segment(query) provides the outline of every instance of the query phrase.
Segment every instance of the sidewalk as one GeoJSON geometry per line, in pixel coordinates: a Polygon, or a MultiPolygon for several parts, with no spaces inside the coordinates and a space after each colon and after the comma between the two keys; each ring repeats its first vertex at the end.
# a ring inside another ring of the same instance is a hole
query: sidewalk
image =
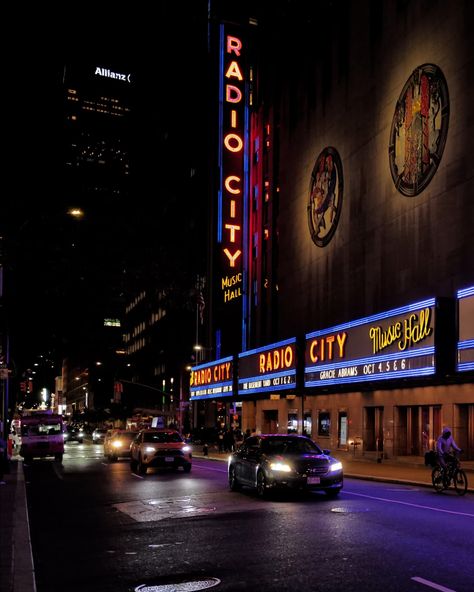
{"type": "MultiPolygon", "coordinates": [[[[4,476],[4,484],[0,484],[0,591],[5,592],[36,592],[26,499],[26,491],[21,457],[14,457],[11,463],[11,472],[4,476]]],[[[431,487],[431,468],[424,466],[422,457],[410,457],[394,460],[383,460],[379,463],[359,455],[355,456],[351,453],[336,450],[333,455],[343,462],[345,477],[393,483],[431,487]]],[[[208,456],[204,456],[202,446],[193,446],[193,454],[194,458],[205,458],[223,462],[227,461],[229,453],[220,453],[210,446],[208,456]]],[[[465,461],[461,464],[468,474],[470,484],[468,492],[474,493],[474,461],[465,461]]]]}
{"type": "Polygon", "coordinates": [[[34,576],[34,569],[31,548],[25,486],[22,462],[15,457],[10,464],[10,472],[4,475],[2,484],[0,484],[0,591],[5,592],[35,592],[36,588],[34,576]]]}
{"type": "MultiPolygon", "coordinates": [[[[384,460],[380,462],[364,457],[360,453],[354,456],[352,452],[340,451],[332,451],[333,455],[343,463],[344,477],[404,484],[409,484],[432,487],[431,478],[431,467],[424,466],[424,457],[406,457],[393,460],[384,460]]],[[[208,458],[213,460],[226,461],[230,453],[219,453],[216,448],[210,447],[207,457],[203,454],[202,447],[193,446],[193,456],[197,458],[208,458]]],[[[474,461],[462,461],[462,467],[467,473],[469,484],[468,492],[474,493],[474,461]]]]}

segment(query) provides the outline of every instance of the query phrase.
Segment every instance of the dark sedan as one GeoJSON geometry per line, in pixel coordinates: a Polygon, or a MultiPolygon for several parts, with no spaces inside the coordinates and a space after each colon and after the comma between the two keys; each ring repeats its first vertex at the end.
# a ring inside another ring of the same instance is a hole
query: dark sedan
{"type": "Polygon", "coordinates": [[[307,437],[294,434],[265,434],[247,438],[239,449],[229,457],[228,468],[228,475],[230,490],[237,491],[242,485],[254,488],[259,496],[264,497],[270,490],[278,488],[286,488],[298,490],[324,491],[328,496],[335,497],[343,487],[343,472],[342,463],[331,457],[328,450],[323,450],[313,441],[307,437]]]}

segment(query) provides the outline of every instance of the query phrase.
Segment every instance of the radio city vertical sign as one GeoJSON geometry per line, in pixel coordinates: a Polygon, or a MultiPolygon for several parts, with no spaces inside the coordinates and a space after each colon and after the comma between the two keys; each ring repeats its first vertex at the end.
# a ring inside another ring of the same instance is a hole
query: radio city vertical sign
{"type": "Polygon", "coordinates": [[[283,390],[294,389],[296,385],[296,337],[287,340],[244,352],[238,354],[238,395],[248,395],[283,390]]]}
{"type": "Polygon", "coordinates": [[[306,334],[305,359],[305,386],[309,387],[391,379],[414,376],[420,377],[435,374],[435,298],[416,303],[326,329],[306,334]]]}
{"type": "Polygon", "coordinates": [[[233,395],[233,378],[234,374],[233,367],[233,357],[231,356],[208,363],[196,366],[192,369],[190,377],[190,400],[198,400],[210,398],[228,397],[233,395]]]}
{"type": "Polygon", "coordinates": [[[241,35],[233,32],[224,24],[220,26],[219,94],[219,176],[217,231],[217,246],[219,251],[220,267],[218,286],[220,304],[224,305],[241,300],[243,289],[243,267],[245,230],[244,203],[247,194],[246,187],[246,127],[246,93],[245,44],[241,35]]]}
{"type": "Polygon", "coordinates": [[[474,285],[463,290],[459,290],[457,294],[458,304],[458,332],[457,355],[457,372],[474,371],[474,285]]]}

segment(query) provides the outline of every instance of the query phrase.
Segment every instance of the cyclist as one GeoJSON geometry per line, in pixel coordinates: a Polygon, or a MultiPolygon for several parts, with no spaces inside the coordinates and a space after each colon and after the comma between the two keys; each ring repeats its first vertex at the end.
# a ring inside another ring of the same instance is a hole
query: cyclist
{"type": "Polygon", "coordinates": [[[437,440],[436,450],[438,455],[438,459],[440,466],[444,469],[446,468],[446,464],[449,460],[451,456],[451,449],[459,453],[462,452],[462,449],[458,447],[452,435],[450,428],[445,427],[440,435],[437,440]]]}

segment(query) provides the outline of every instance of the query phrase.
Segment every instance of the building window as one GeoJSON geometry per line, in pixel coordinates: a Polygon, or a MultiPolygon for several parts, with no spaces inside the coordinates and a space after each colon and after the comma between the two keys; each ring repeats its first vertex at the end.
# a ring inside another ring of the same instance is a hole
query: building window
{"type": "Polygon", "coordinates": [[[326,437],[330,435],[330,412],[320,412],[318,416],[318,436],[326,437]]]}

